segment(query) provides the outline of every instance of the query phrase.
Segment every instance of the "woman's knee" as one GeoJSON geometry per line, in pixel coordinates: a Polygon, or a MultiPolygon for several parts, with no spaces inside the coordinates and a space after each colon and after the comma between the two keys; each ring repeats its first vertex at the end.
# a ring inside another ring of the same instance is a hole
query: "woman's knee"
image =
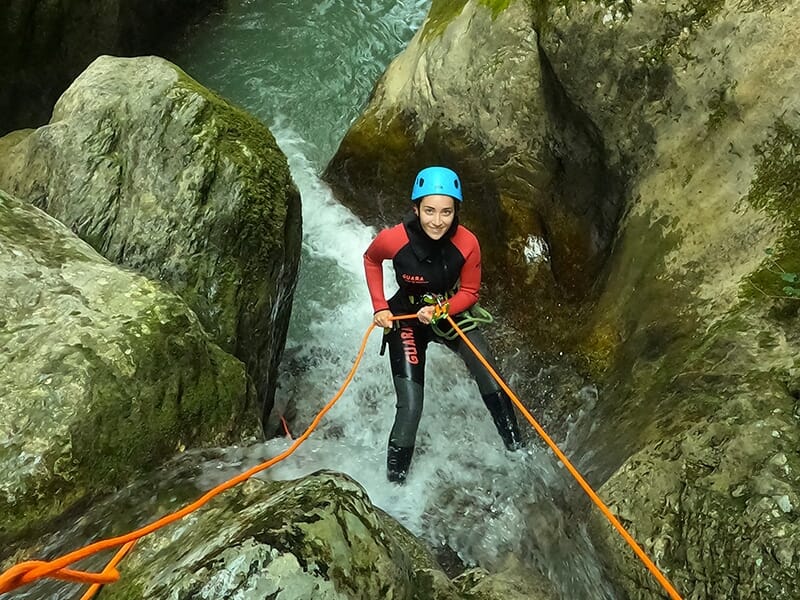
{"type": "MultiPolygon", "coordinates": [[[[482,395],[499,392],[501,388],[488,369],[472,350],[462,341],[459,347],[459,352],[467,367],[477,384],[482,395]]],[[[497,373],[497,370],[488,343],[483,335],[478,330],[474,330],[466,334],[469,340],[482,356],[497,373]]]]}

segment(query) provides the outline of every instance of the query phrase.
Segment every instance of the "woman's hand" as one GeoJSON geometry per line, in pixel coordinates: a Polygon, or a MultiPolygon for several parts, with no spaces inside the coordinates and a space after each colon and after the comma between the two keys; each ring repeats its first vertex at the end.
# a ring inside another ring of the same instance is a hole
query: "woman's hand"
{"type": "Polygon", "coordinates": [[[393,314],[389,309],[385,310],[381,310],[374,314],[373,320],[376,326],[384,328],[391,328],[393,324],[392,320],[393,314]]]}
{"type": "Polygon", "coordinates": [[[417,317],[420,322],[424,324],[430,324],[432,320],[435,313],[435,306],[426,306],[417,311],[417,317]]]}

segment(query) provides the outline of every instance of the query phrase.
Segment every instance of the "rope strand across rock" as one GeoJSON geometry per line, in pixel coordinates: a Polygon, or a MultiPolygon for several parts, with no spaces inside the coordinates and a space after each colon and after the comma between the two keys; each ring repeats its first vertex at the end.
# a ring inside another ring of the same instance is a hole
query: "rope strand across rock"
{"type": "MultiPolygon", "coordinates": [[[[80,600],[91,600],[102,586],[119,580],[120,574],[115,567],[131,549],[137,540],[170,524],[197,510],[222,493],[290,456],[314,431],[324,416],[340,398],[351,382],[362,359],[369,336],[375,327],[373,322],[365,333],[354,363],[340,388],[332,398],[320,411],[305,431],[282,453],[226,481],[207,492],[194,502],[143,527],[124,535],[98,541],[50,561],[28,561],[17,564],[0,575],[0,593],[8,592],[43,578],[50,578],[91,585],[80,600]],[[115,548],[120,548],[101,573],[81,571],[69,568],[73,564],[90,556],[115,548]]],[[[682,600],[680,595],[617,519],[516,396],[464,334],[451,316],[445,313],[443,316],[489,371],[531,425],[555,454],[598,508],[631,547],[639,558],[673,600],[682,600]]],[[[416,315],[402,315],[391,318],[396,321],[416,318],[416,315]]]]}

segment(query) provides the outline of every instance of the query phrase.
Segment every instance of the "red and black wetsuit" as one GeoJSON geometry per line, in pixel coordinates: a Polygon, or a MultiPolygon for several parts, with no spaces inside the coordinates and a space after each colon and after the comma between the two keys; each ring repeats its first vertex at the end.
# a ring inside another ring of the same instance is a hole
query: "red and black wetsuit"
{"type": "Polygon", "coordinates": [[[430,293],[449,297],[450,313],[455,316],[477,303],[481,277],[481,263],[480,248],[476,236],[455,220],[446,234],[439,240],[433,240],[423,232],[416,215],[412,213],[404,222],[379,233],[365,253],[364,260],[367,282],[375,313],[388,308],[395,315],[415,313],[424,306],[422,295],[430,293]],[[399,291],[387,302],[384,295],[382,264],[383,260],[392,260],[399,291]]]}
{"type": "MultiPolygon", "coordinates": [[[[457,322],[459,315],[477,303],[481,277],[481,257],[479,244],[474,234],[455,220],[446,234],[440,240],[433,240],[424,233],[416,215],[412,213],[400,224],[380,232],[365,252],[364,262],[367,281],[375,313],[388,308],[394,315],[413,314],[425,305],[421,297],[428,292],[449,297],[449,312],[457,322]],[[382,264],[384,260],[392,260],[399,289],[387,302],[384,294],[382,264]]],[[[484,398],[499,396],[500,387],[479,360],[460,338],[448,340],[435,334],[431,327],[413,319],[401,323],[386,334],[397,400],[397,411],[389,442],[390,448],[413,448],[423,405],[424,374],[427,345],[432,341],[443,343],[461,356],[477,383],[484,398]]],[[[485,358],[490,359],[488,345],[478,329],[473,329],[465,334],[485,358]]]]}

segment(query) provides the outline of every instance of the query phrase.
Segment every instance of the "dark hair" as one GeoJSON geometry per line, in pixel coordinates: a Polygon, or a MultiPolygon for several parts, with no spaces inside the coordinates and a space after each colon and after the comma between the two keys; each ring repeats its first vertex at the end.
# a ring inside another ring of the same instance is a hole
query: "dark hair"
{"type": "MultiPolygon", "coordinates": [[[[456,199],[451,196],[449,196],[453,201],[454,213],[457,217],[460,212],[462,202],[456,199]]],[[[418,208],[421,202],[427,197],[427,195],[419,198],[411,203],[418,208]]],[[[447,196],[446,193],[441,195],[447,196]]]]}

